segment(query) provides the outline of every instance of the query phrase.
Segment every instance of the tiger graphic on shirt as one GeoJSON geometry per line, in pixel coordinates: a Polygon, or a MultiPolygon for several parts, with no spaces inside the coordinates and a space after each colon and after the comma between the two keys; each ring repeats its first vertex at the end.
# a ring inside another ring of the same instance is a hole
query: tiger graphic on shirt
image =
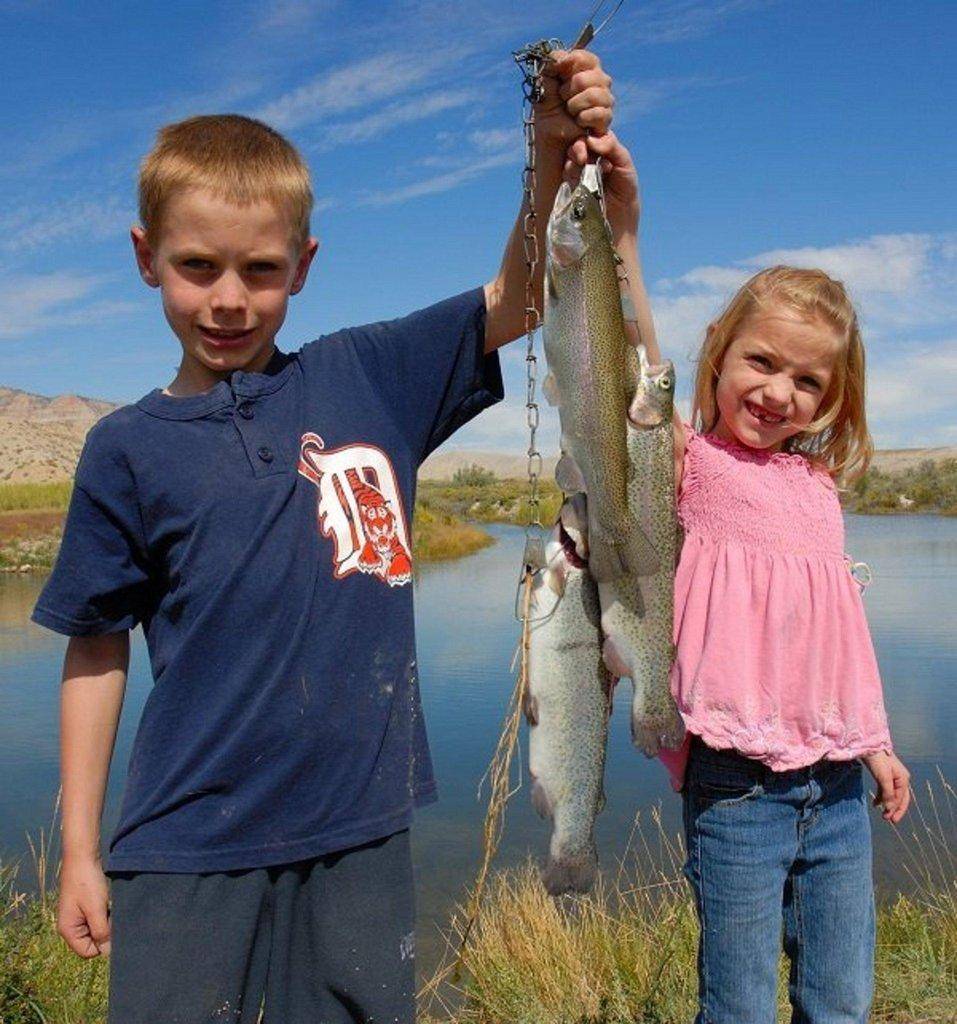
{"type": "Polygon", "coordinates": [[[334,541],[333,570],[335,578],[340,579],[356,572],[372,575],[391,587],[407,584],[412,578],[411,546],[406,517],[393,467],[386,453],[372,445],[349,445],[326,451],[323,438],[308,431],[301,436],[298,472],[318,487],[317,517],[320,532],[334,541]]]}

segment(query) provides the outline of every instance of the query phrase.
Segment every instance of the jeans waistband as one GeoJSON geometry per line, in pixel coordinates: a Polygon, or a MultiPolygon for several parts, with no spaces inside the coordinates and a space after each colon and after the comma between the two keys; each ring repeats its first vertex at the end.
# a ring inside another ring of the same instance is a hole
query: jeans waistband
{"type": "MultiPolygon", "coordinates": [[[[849,762],[845,761],[821,759],[806,766],[782,772],[775,772],[759,760],[748,757],[732,749],[716,749],[709,746],[697,735],[692,734],[691,739],[689,761],[700,760],[713,764],[746,771],[758,778],[762,778],[768,774],[782,776],[793,773],[814,774],[823,774],[846,767],[849,762]]],[[[851,759],[854,764],[857,759],[851,759]]]]}

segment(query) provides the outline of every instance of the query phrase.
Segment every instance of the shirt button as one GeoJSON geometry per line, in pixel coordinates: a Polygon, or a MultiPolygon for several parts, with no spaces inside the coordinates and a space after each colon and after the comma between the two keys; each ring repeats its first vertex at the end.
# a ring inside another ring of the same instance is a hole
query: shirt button
{"type": "Polygon", "coordinates": [[[237,407],[238,414],[245,419],[249,420],[254,417],[254,411],[251,404],[244,402],[237,407]]]}
{"type": "Polygon", "coordinates": [[[266,463],[273,461],[274,456],[272,450],[269,448],[264,446],[259,448],[257,452],[259,458],[266,463]]]}

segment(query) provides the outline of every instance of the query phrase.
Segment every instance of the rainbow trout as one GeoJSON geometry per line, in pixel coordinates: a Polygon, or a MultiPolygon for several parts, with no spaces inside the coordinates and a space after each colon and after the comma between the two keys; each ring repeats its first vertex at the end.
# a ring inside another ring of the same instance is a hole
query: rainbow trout
{"type": "Polygon", "coordinates": [[[620,577],[653,574],[664,564],[629,511],[630,468],[626,428],[630,401],[638,384],[633,350],[626,337],[614,248],[602,207],[598,167],[590,164],[583,169],[580,183],[574,190],[565,182],[559,189],[547,227],[544,347],[550,372],[543,391],[560,412],[562,456],[556,470],[556,481],[565,493],[587,492],[589,570],[600,584],[620,577]]]}
{"type": "Polygon", "coordinates": [[[533,807],[553,825],[547,862],[543,871],[543,882],[550,895],[590,890],[598,867],[593,824],[604,803],[603,780],[612,680],[602,660],[597,586],[585,567],[584,496],[579,493],[565,502],[546,546],[547,567],[536,574],[530,604],[529,676],[524,708],[529,724],[529,764],[533,807]]]}
{"type": "Polygon", "coordinates": [[[675,501],[673,411],[675,372],[670,360],[659,366],[649,364],[644,346],[638,346],[638,382],[627,423],[627,449],[632,471],[628,487],[629,510],[660,556],[660,569],[650,576],[629,575],[599,584],[604,662],[614,676],[631,678],[634,689],[631,722],[632,741],[648,756],[655,756],[662,747],[677,748],[684,738],[684,726],[670,692],[670,672],[673,659],[674,573],[678,543],[678,527],[675,501]]]}

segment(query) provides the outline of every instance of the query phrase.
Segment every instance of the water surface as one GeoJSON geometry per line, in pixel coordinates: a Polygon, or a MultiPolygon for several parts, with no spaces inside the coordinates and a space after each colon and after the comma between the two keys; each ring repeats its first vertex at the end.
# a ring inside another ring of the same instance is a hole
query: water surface
{"type": "MultiPolygon", "coordinates": [[[[519,633],[513,609],[523,538],[521,529],[493,525],[496,544],[466,559],[424,568],[415,583],[421,687],[441,801],[420,812],[414,832],[420,917],[420,967],[428,968],[440,947],[438,932],[479,863],[484,805],[475,800],[477,788],[496,742],[514,680],[509,668],[519,633]]],[[[884,681],[886,704],[898,753],[912,772],[918,794],[940,772],[957,782],[957,757],[952,740],[957,730],[957,638],[954,628],[957,584],[957,520],[939,517],[848,517],[848,549],[855,559],[867,561],[875,573],[865,601],[884,681]]],[[[43,581],[36,576],[0,576],[0,770],[5,783],[0,790],[0,852],[6,860],[26,854],[25,836],[50,823],[58,776],[57,697],[65,639],[32,625],[28,617],[43,581]]],[[[606,779],[607,805],[599,820],[598,839],[602,864],[613,867],[625,851],[636,815],[647,822],[652,808],[659,804],[665,830],[678,834],[681,802],[670,790],[663,768],[634,751],[628,736],[628,693],[622,690],[612,719],[606,779]]],[[[152,681],[140,631],[134,635],[129,681],[107,796],[103,835],[108,835],[115,820],[134,730],[152,681]]],[[[547,831],[530,809],[526,787],[512,799],[498,864],[509,865],[545,851],[547,831]]],[[[876,873],[885,891],[909,884],[901,869],[901,839],[874,815],[876,873]]],[[[916,817],[908,818],[905,832],[916,826],[916,817]]]]}

